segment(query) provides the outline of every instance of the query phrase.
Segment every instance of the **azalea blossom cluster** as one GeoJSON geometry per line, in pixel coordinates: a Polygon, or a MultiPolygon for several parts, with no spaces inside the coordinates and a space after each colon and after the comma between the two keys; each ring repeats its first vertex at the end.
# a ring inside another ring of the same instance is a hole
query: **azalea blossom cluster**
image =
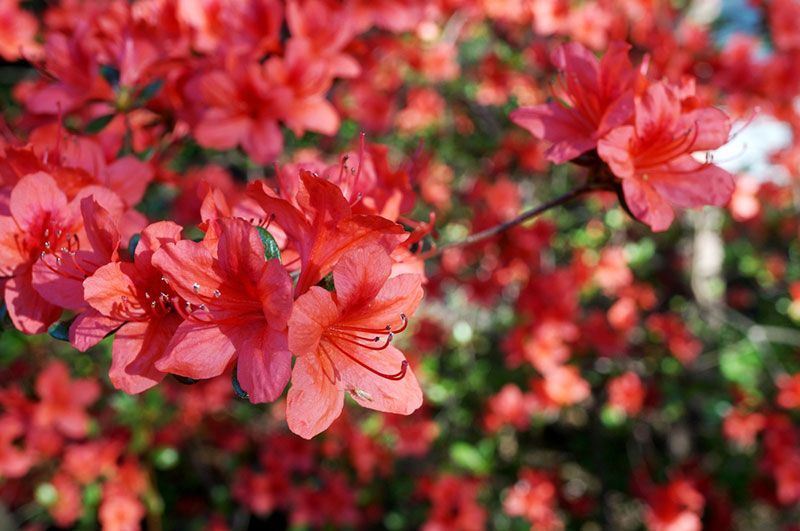
{"type": "Polygon", "coordinates": [[[691,154],[715,149],[727,143],[731,127],[729,118],[719,109],[701,105],[696,95],[694,78],[685,78],[680,85],[662,81],[650,81],[638,70],[633,69],[627,55],[630,45],[614,41],[601,60],[596,59],[592,52],[578,43],[568,43],[555,50],[551,59],[561,73],[555,101],[533,107],[523,107],[512,112],[511,119],[539,138],[554,143],[547,149],[547,158],[557,164],[573,160],[591,151],[609,168],[614,177],[620,181],[625,204],[632,214],[657,232],[669,228],[674,216],[670,203],[682,207],[725,206],[734,191],[734,180],[728,172],[708,161],[699,162],[691,154]]]}
{"type": "Polygon", "coordinates": [[[241,146],[251,159],[261,164],[272,163],[283,150],[282,124],[301,136],[306,130],[333,135],[341,122],[335,107],[325,98],[335,79],[356,77],[360,71],[359,63],[344,50],[354,38],[375,25],[399,31],[406,29],[419,17],[420,6],[384,6],[362,1],[335,2],[312,0],[233,2],[215,3],[150,0],[133,4],[124,2],[66,2],[47,10],[43,45],[36,42],[37,23],[13,1],[4,4],[15,30],[3,36],[0,51],[6,59],[27,58],[43,72],[41,78],[16,84],[15,97],[24,104],[30,120],[37,125],[67,114],[76,128],[94,131],[107,127],[116,132],[103,148],[118,151],[121,145],[136,152],[159,152],[189,133],[204,147],[226,150],[241,146]],[[285,24],[290,35],[281,35],[285,24]]]}
{"type": "Polygon", "coordinates": [[[67,309],[78,313],[69,327],[69,341],[82,352],[115,332],[110,378],[115,387],[136,394],[160,382],[169,373],[195,380],[216,377],[234,364],[238,368],[236,385],[256,404],[278,399],[293,374],[286,415],[292,430],[308,438],[324,430],[341,412],[345,390],[366,407],[407,414],[421,406],[421,391],[406,359],[391,343],[394,335],[405,330],[422,297],[422,261],[407,248],[412,240],[400,224],[378,213],[397,218],[408,189],[407,174],[379,174],[363,143],[356,167],[348,166],[346,155],[338,167],[319,168],[323,176],[306,169],[286,168],[278,174],[278,194],[263,182],[253,182],[240,200],[231,204],[219,190],[208,187],[201,209],[205,235],[200,242],[181,239],[182,227],[168,220],[147,225],[129,241],[128,252],[120,254],[121,231],[116,220],[125,218],[123,203],[113,191],[95,184],[82,187],[72,198],[63,191],[77,178],[92,179],[86,171],[58,166],[51,173],[31,148],[9,148],[2,164],[9,178],[8,213],[0,219],[5,229],[2,268],[5,273],[5,301],[14,326],[28,334],[42,333],[67,309]],[[299,358],[292,369],[292,353],[299,358]]]}

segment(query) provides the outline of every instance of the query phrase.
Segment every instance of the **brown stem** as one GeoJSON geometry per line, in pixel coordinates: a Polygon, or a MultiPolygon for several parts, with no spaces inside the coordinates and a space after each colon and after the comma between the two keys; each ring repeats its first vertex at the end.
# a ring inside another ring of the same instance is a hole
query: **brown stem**
{"type": "Polygon", "coordinates": [[[482,241],[497,235],[506,230],[538,215],[548,210],[561,205],[587,192],[598,189],[589,184],[583,186],[572,190],[556,198],[531,209],[525,212],[513,219],[482,231],[471,235],[460,241],[449,243],[432,249],[424,255],[425,259],[437,257],[445,251],[449,249],[468,246],[482,241]]]}

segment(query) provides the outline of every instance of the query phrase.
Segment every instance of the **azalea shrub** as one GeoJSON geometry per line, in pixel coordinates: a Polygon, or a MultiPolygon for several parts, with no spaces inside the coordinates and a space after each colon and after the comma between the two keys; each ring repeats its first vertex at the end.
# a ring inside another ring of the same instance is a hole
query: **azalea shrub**
{"type": "Polygon", "coordinates": [[[800,177],[800,2],[793,0],[635,2],[552,0],[247,0],[243,1],[123,0],[0,1],[0,528],[133,530],[358,529],[478,530],[482,529],[698,531],[702,529],[800,530],[800,259],[797,182],[800,177]]]}

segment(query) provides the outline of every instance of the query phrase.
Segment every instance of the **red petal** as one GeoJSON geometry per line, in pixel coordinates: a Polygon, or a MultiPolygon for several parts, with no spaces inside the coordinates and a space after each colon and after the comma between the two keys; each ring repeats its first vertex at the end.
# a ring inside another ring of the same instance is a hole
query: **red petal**
{"type": "Polygon", "coordinates": [[[352,308],[348,313],[341,318],[341,322],[348,325],[382,329],[387,325],[396,330],[402,326],[401,314],[405,314],[407,318],[411,318],[423,297],[423,290],[421,286],[421,276],[413,274],[401,274],[388,280],[374,299],[367,305],[352,308]]]}
{"type": "Polygon", "coordinates": [[[248,334],[260,334],[263,325],[258,323],[237,327],[198,324],[185,320],[177,329],[172,339],[164,352],[164,356],[155,364],[158,370],[197,379],[211,378],[222,374],[232,362],[237,353],[232,338],[244,337],[248,334]]]}
{"type": "Polygon", "coordinates": [[[292,371],[292,384],[287,395],[286,416],[289,429],[296,434],[306,439],[310,439],[328,428],[331,424],[340,414],[343,406],[344,394],[334,379],[334,370],[327,358],[315,356],[303,356],[298,358],[292,371]]]}
{"type": "MultiPolygon", "coordinates": [[[[422,393],[417,380],[410,368],[406,370],[405,376],[399,380],[389,380],[373,373],[340,355],[341,363],[335,362],[340,372],[345,388],[360,405],[375,410],[406,415],[412,413],[422,405],[422,393]]],[[[391,346],[378,352],[357,347],[352,348],[351,355],[364,362],[372,368],[385,374],[394,374],[400,371],[405,357],[400,351],[391,346]]]]}
{"type": "Polygon", "coordinates": [[[292,281],[285,267],[281,265],[279,260],[269,260],[260,280],[257,285],[259,296],[262,302],[262,308],[270,327],[274,330],[284,330],[292,313],[293,306],[292,281]]]}
{"type": "Polygon", "coordinates": [[[232,116],[222,109],[210,109],[205,114],[200,122],[194,129],[195,138],[200,145],[211,148],[226,150],[236,147],[244,137],[250,134],[251,120],[245,116],[232,116]]]}
{"type": "Polygon", "coordinates": [[[155,367],[156,362],[162,358],[166,348],[182,319],[174,314],[168,314],[163,318],[140,322],[130,322],[126,324],[115,334],[112,350],[112,363],[109,373],[109,377],[115,388],[120,389],[130,394],[135,394],[143,391],[159,383],[166,374],[155,367]]]}
{"type": "Polygon", "coordinates": [[[337,300],[337,305],[342,312],[347,313],[348,309],[369,304],[386,282],[391,272],[392,264],[391,260],[384,249],[376,246],[370,246],[361,248],[356,248],[343,255],[334,268],[333,274],[337,300]]]}
{"type": "MultiPolygon", "coordinates": [[[[65,220],[67,201],[65,196],[58,187],[57,183],[48,173],[38,172],[21,178],[12,191],[9,206],[12,215],[22,231],[38,232],[42,230],[42,225],[45,221],[44,217],[48,212],[57,221],[65,220]]],[[[72,223],[67,223],[70,227],[72,223]]]]}
{"type": "Polygon", "coordinates": [[[117,227],[116,219],[112,218],[108,211],[104,208],[92,197],[86,197],[81,202],[81,210],[84,223],[84,228],[89,243],[97,256],[102,257],[109,262],[117,259],[117,252],[120,242],[120,237],[117,227]]]}
{"type": "Polygon", "coordinates": [[[721,207],[728,204],[735,188],[734,180],[728,172],[714,165],[701,164],[690,156],[685,156],[676,160],[661,170],[653,172],[648,181],[656,191],[673,204],[684,207],[698,207],[709,205],[721,207]]]}
{"type": "Polygon", "coordinates": [[[636,218],[650,226],[653,231],[658,232],[666,230],[671,224],[674,218],[674,212],[667,202],[648,183],[632,178],[623,180],[623,190],[627,205],[636,218]]]}
{"type": "Polygon", "coordinates": [[[634,163],[631,154],[631,144],[633,140],[635,132],[633,126],[622,126],[613,129],[601,139],[599,141],[597,147],[598,155],[607,163],[614,174],[621,179],[626,179],[632,177],[635,171],[634,163]]]}
{"type": "Polygon", "coordinates": [[[298,298],[295,302],[291,317],[289,321],[289,349],[298,357],[316,353],[318,348],[320,339],[326,328],[338,320],[340,315],[333,300],[333,295],[322,287],[312,286],[309,290],[298,298]]]}
{"type": "Polygon", "coordinates": [[[663,83],[653,83],[648,87],[636,106],[635,122],[636,134],[640,139],[653,139],[665,134],[672,134],[677,128],[677,122],[681,114],[681,104],[677,93],[670,87],[663,83]]]}
{"type": "Polygon", "coordinates": [[[122,321],[104,316],[99,312],[93,308],[88,308],[77,316],[70,328],[69,336],[71,345],[79,351],[84,352],[101,341],[107,335],[121,325],[122,321]]]}
{"type": "Polygon", "coordinates": [[[125,202],[125,204],[132,207],[140,202],[150,181],[154,178],[154,173],[150,165],[144,163],[133,156],[126,156],[115,161],[105,168],[105,183],[111,189],[125,202]]]}
{"type": "Polygon", "coordinates": [[[256,163],[264,165],[271,163],[276,159],[283,149],[283,134],[276,120],[262,118],[261,120],[252,123],[248,131],[244,134],[241,139],[242,148],[256,163]]]}
{"type": "MultiPolygon", "coordinates": [[[[204,300],[199,298],[193,287],[195,283],[199,286],[198,293],[208,298],[217,289],[221,288],[225,282],[225,277],[207,247],[203,243],[186,240],[182,240],[178,242],[163,246],[153,255],[152,261],[153,265],[163,272],[164,277],[168,279],[170,287],[182,298],[196,305],[202,304],[204,300]]],[[[231,291],[229,286],[226,291],[231,291]]]]}
{"type": "Polygon", "coordinates": [[[237,342],[236,347],[238,355],[237,375],[243,389],[247,392],[252,403],[261,403],[274,401],[280,396],[289,380],[292,368],[291,366],[292,356],[287,346],[287,340],[285,332],[277,332],[264,327],[260,332],[240,335],[242,342],[237,342]]]}
{"type": "Polygon", "coordinates": [[[595,146],[596,142],[593,138],[595,132],[595,128],[578,121],[574,115],[557,103],[551,103],[530,107],[523,107],[512,112],[509,116],[511,121],[527,129],[537,138],[554,143],[547,151],[548,159],[557,164],[567,162],[595,146]]]}
{"type": "Polygon", "coordinates": [[[150,225],[141,232],[141,237],[136,247],[135,254],[135,264],[140,276],[148,278],[160,273],[151,263],[153,253],[167,243],[174,243],[180,240],[180,235],[182,227],[170,221],[162,221],[150,225]]]}
{"type": "Polygon", "coordinates": [[[551,63],[567,75],[574,76],[581,88],[586,91],[599,95],[601,94],[600,79],[600,62],[593,53],[581,44],[576,42],[569,42],[559,46],[551,56],[551,63]]]}
{"type": "Polygon", "coordinates": [[[48,302],[33,288],[31,274],[28,272],[8,279],[5,286],[5,301],[11,320],[16,328],[26,334],[33,335],[45,332],[62,314],[63,309],[48,302]]]}
{"type": "Polygon", "coordinates": [[[136,299],[137,289],[133,280],[136,274],[135,265],[128,263],[114,262],[101,267],[90,277],[84,281],[84,297],[87,303],[104,315],[115,319],[126,320],[128,314],[124,311],[123,296],[132,301],[136,299]]]}

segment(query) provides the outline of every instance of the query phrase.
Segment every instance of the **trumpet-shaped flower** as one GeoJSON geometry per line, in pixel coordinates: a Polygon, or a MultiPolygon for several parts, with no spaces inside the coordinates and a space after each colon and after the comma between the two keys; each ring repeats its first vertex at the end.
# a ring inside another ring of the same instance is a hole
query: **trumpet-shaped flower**
{"type": "Polygon", "coordinates": [[[556,101],[531,107],[523,107],[512,112],[509,116],[513,122],[527,129],[537,138],[553,143],[547,151],[547,158],[558,165],[596,147],[599,139],[611,129],[624,123],[629,119],[634,109],[633,84],[637,76],[628,58],[629,44],[615,41],[600,61],[591,51],[575,41],[561,45],[552,55],[551,61],[562,73],[556,101]]]}
{"type": "Polygon", "coordinates": [[[635,121],[633,125],[624,125],[614,129],[598,142],[598,154],[621,181],[626,203],[635,217],[651,226],[654,231],[662,231],[669,227],[674,217],[670,203],[683,207],[722,206],[727,204],[734,190],[734,180],[728,172],[709,162],[700,162],[691,155],[695,152],[714,149],[727,142],[730,131],[730,121],[724,112],[709,106],[682,113],[681,96],[678,89],[665,83],[653,83],[636,102],[635,121]]]}
{"type": "Polygon", "coordinates": [[[156,366],[159,370],[197,379],[217,377],[236,361],[238,378],[242,387],[249,395],[252,403],[273,401],[280,395],[289,379],[291,368],[291,354],[287,348],[286,327],[292,308],[291,279],[278,259],[265,260],[263,243],[255,227],[241,219],[222,218],[213,222],[213,232],[220,235],[216,242],[194,242],[185,240],[165,246],[155,253],[154,262],[163,272],[169,284],[186,304],[182,309],[178,298],[173,298],[173,305],[185,318],[156,366]]]}
{"type": "Polygon", "coordinates": [[[419,275],[405,274],[390,278],[392,263],[386,251],[376,245],[350,251],[341,258],[333,269],[335,293],[314,285],[296,301],[289,324],[289,348],[298,357],[292,372],[292,383],[287,400],[287,421],[290,429],[305,438],[310,438],[326,429],[341,413],[345,390],[363,407],[392,413],[410,414],[422,404],[422,395],[419,385],[403,354],[390,343],[394,335],[404,329],[423,296],[419,275]]]}

